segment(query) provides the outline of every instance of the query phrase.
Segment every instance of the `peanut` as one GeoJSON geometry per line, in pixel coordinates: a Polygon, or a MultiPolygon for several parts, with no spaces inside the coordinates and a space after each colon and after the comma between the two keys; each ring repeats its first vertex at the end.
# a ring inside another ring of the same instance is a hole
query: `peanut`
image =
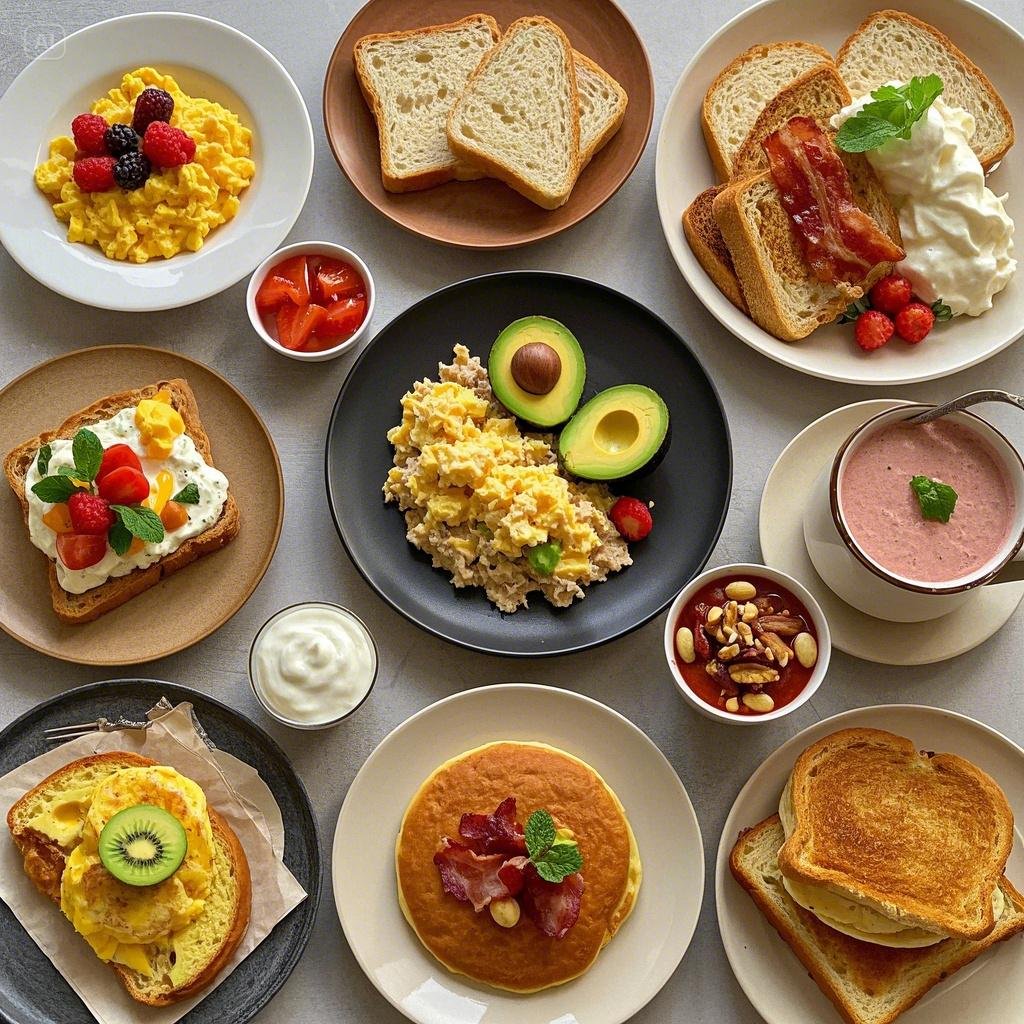
{"type": "Polygon", "coordinates": [[[693,632],[687,627],[680,627],[675,634],[675,644],[676,650],[680,657],[685,663],[690,664],[694,662],[696,657],[693,632]]]}
{"type": "Polygon", "coordinates": [[[818,653],[817,642],[811,634],[806,632],[800,632],[793,641],[793,649],[799,663],[805,668],[811,668],[816,664],[818,653]]]}
{"type": "Polygon", "coordinates": [[[756,588],[750,582],[739,580],[729,583],[725,588],[725,595],[732,600],[748,602],[757,596],[756,588]]]}
{"type": "Polygon", "coordinates": [[[771,696],[763,692],[756,693],[744,693],[742,697],[742,702],[749,710],[760,713],[767,713],[773,711],[775,706],[774,701],[771,696]]]}

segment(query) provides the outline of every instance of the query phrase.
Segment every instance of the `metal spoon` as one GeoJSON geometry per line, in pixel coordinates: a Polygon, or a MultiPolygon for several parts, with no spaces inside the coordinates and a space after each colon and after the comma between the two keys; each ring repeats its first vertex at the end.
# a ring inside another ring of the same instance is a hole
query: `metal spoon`
{"type": "Polygon", "coordinates": [[[969,393],[942,405],[932,408],[908,418],[905,422],[915,424],[922,424],[935,420],[953,412],[961,411],[975,404],[983,402],[996,401],[1012,404],[1024,409],[1024,397],[1012,394],[1002,390],[982,390],[969,393]]]}

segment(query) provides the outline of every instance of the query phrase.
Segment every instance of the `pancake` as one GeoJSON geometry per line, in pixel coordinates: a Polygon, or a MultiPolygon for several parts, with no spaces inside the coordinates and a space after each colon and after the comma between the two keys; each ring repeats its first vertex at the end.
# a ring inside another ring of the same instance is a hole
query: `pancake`
{"type": "Polygon", "coordinates": [[[561,984],[584,973],[632,911],[642,877],[638,848],[621,803],[597,772],[575,756],[544,744],[504,741],[475,748],[442,764],[422,785],[406,809],[396,845],[396,868],[399,904],[405,917],[427,950],[451,971],[501,989],[527,993],[561,984]],[[585,884],[578,920],[561,940],[546,936],[524,914],[516,926],[507,930],[495,924],[487,910],[477,913],[472,906],[445,893],[433,857],[445,836],[457,837],[462,814],[490,812],[509,795],[517,799],[517,817],[523,824],[533,811],[546,808],[559,826],[571,830],[583,856],[582,874],[585,884]]]}

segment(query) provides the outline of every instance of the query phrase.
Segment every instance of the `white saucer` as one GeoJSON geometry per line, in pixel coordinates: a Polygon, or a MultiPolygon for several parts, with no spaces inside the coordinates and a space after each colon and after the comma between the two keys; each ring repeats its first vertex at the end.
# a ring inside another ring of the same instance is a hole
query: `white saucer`
{"type": "MultiPolygon", "coordinates": [[[[918,749],[955,753],[971,761],[990,774],[1004,790],[1016,820],[1014,849],[1005,872],[1016,885],[1024,882],[1024,839],[1019,828],[1024,819],[1024,750],[988,726],[952,712],[924,706],[892,705],[857,709],[820,721],[789,740],[762,763],[739,793],[723,829],[716,862],[716,902],[720,932],[731,967],[746,996],[768,1024],[840,1021],[834,1008],[742,888],[732,878],[728,858],[739,832],[777,812],[779,797],[797,756],[810,744],[839,729],[858,727],[881,728],[912,739],[918,749]]],[[[900,1019],[900,1024],[1003,1024],[1019,1015],[1008,1008],[1024,1006],[1024,939],[1018,937],[997,945],[948,980],[940,983],[900,1019]]]]}
{"type": "Polygon", "coordinates": [[[686,950],[698,921],[703,892],[704,866],[701,837],[694,809],[674,769],[646,734],[616,712],[587,697],[548,686],[503,683],[462,692],[427,707],[392,731],[369,757],[350,786],[340,813],[333,846],[332,869],[336,908],[350,948],[371,982],[403,1014],[420,1024],[619,1024],[640,1010],[667,982],[686,950]],[[405,808],[423,781],[445,760],[484,743],[503,739],[544,741],[579,756],[599,772],[622,801],[635,834],[643,867],[643,880],[633,913],[586,974],[572,982],[526,996],[491,989],[450,973],[424,949],[404,919],[397,902],[393,848],[405,808]]]}
{"type": "Polygon", "coordinates": [[[891,623],[865,614],[840,600],[817,575],[807,553],[802,530],[803,511],[818,474],[831,459],[844,439],[871,416],[901,403],[891,398],[859,402],[836,410],[811,423],[789,443],[770,470],[763,489],[759,515],[759,540],[764,563],[798,578],[818,600],[830,625],[833,647],[864,660],[890,665],[919,665],[948,660],[974,648],[996,633],[1014,612],[1024,596],[1024,581],[979,587],[969,601],[947,616],[921,623],[891,623]]]}

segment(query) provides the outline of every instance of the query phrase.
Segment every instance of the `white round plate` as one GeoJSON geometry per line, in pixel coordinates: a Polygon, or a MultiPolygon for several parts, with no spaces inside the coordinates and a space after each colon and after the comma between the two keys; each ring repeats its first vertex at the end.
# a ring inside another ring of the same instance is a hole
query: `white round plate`
{"type": "Polygon", "coordinates": [[[693,807],[674,769],[644,732],[616,712],[587,697],[552,687],[526,684],[500,684],[463,692],[429,706],[393,730],[369,757],[350,786],[340,813],[333,846],[332,869],[337,911],[349,945],[368,978],[399,1011],[420,1024],[618,1024],[636,1013],[662,988],[681,960],[696,927],[702,899],[704,871],[700,831],[693,807]],[[424,780],[445,760],[481,744],[502,739],[543,741],[579,756],[597,770],[621,799],[636,837],[643,866],[643,881],[633,913],[586,974],[569,983],[526,996],[491,989],[450,973],[425,950],[405,921],[397,903],[393,849],[405,808],[424,780]],[[359,864],[358,878],[353,879],[352,866],[359,864]]]}
{"type": "MultiPolygon", "coordinates": [[[[725,950],[734,974],[751,1003],[768,1024],[792,1024],[796,1022],[840,1022],[837,1012],[741,886],[733,879],[729,866],[729,854],[740,832],[777,812],[779,797],[796,759],[807,746],[840,729],[859,727],[880,728],[911,739],[919,750],[955,753],[971,761],[990,774],[1004,790],[1015,817],[1015,845],[1005,871],[1014,884],[1024,883],[1024,838],[1020,830],[1024,817],[1024,750],[988,726],[967,717],[937,708],[912,705],[892,705],[857,709],[828,718],[800,732],[770,755],[743,786],[725,823],[718,850],[715,881],[718,922],[725,950]]],[[[1006,1024],[1008,1007],[1024,1005],[1024,939],[1002,942],[925,995],[920,1002],[900,1017],[900,1024],[1006,1024]]]]}
{"type": "Polygon", "coordinates": [[[833,458],[841,443],[856,427],[878,413],[902,403],[894,399],[878,399],[848,405],[817,419],[797,435],[778,457],[765,482],[759,510],[759,540],[764,563],[799,579],[820,603],[829,624],[834,647],[856,657],[878,663],[896,665],[919,665],[948,660],[974,648],[996,633],[1012,615],[1024,597],[1024,582],[1009,582],[977,588],[970,600],[948,615],[921,623],[894,623],[869,616],[839,599],[817,574],[806,551],[802,526],[804,510],[819,473],[833,458]]]}
{"type": "MultiPolygon", "coordinates": [[[[789,367],[821,378],[872,385],[909,383],[946,376],[988,358],[1018,338],[1024,330],[1019,311],[1024,299],[1024,274],[1019,273],[996,299],[994,308],[979,318],[962,317],[937,329],[922,345],[910,346],[897,339],[874,353],[863,353],[854,342],[852,326],[831,325],[794,344],[777,340],[736,309],[721,293],[693,256],[682,231],[681,214],[698,193],[716,182],[699,123],[703,96],[717,74],[736,56],[754,44],[799,38],[835,51],[868,15],[884,6],[876,0],[764,0],[731,20],[703,46],[680,76],[667,106],[657,140],[656,189],[662,227],[672,254],[697,298],[724,327],[752,348],[789,367]]],[[[1024,38],[995,16],[967,0],[909,0],[896,6],[941,29],[985,70],[1017,121],[1024,117],[1024,38]]],[[[1024,217],[1024,155],[1012,149],[988,183],[997,194],[1010,193],[1006,211],[1019,224],[1024,217]]]]}
{"type": "Polygon", "coordinates": [[[18,264],[41,283],[70,299],[101,308],[149,312],[187,305],[216,294],[241,280],[286,237],[302,208],[312,179],[313,131],[303,99],[288,73],[267,50],[234,28],[206,18],[176,13],[145,13],[111,19],[80,30],[50,47],[19,74],[0,101],[0,192],[4,197],[4,214],[0,221],[0,242],[18,264]],[[238,216],[210,232],[201,250],[139,265],[106,258],[98,247],[66,241],[66,225],[54,216],[48,199],[34,186],[34,168],[47,157],[50,139],[70,133],[70,121],[120,82],[124,73],[144,65],[173,75],[185,92],[223,103],[253,130],[254,181],[241,195],[238,216]]]}

